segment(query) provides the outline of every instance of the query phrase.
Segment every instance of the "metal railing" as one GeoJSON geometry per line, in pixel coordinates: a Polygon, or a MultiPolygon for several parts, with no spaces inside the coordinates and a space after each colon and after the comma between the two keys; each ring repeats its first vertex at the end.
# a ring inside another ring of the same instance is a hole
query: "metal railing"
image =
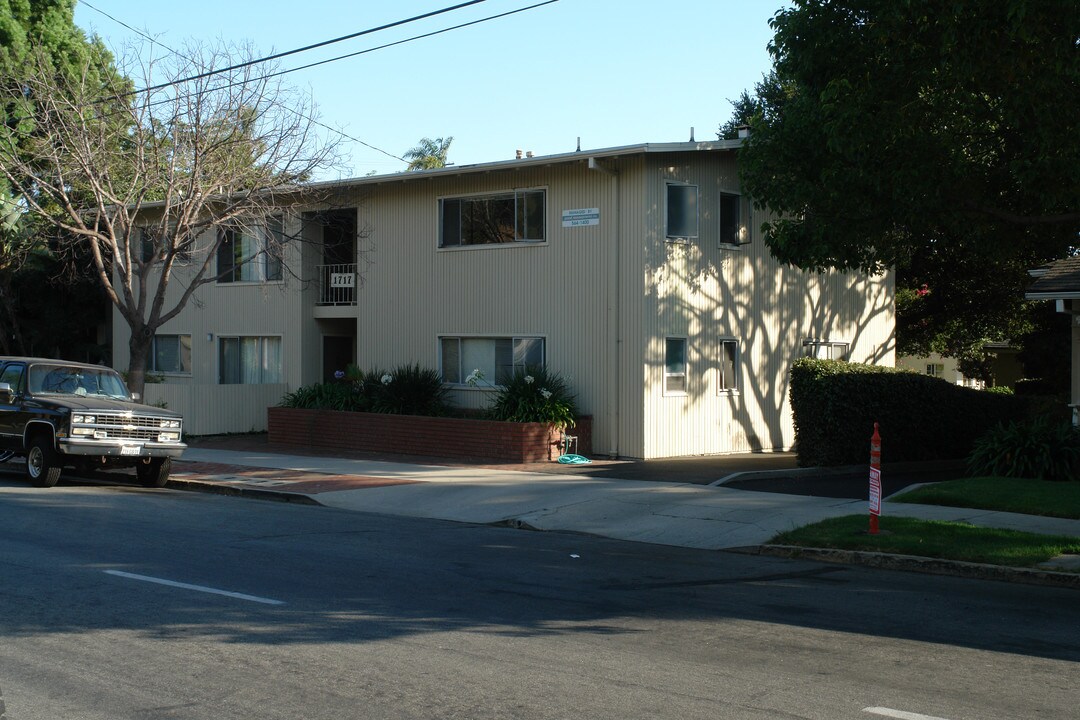
{"type": "Polygon", "coordinates": [[[320,265],[316,267],[318,282],[319,296],[316,304],[324,306],[345,305],[356,305],[357,264],[332,264],[330,265],[320,265]]]}

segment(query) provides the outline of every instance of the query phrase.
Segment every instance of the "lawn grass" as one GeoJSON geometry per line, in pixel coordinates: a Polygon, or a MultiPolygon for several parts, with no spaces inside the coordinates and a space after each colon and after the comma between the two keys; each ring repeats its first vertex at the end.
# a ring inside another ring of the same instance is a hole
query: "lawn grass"
{"type": "Polygon", "coordinates": [[[891,553],[1017,567],[1031,567],[1061,554],[1080,554],[1080,538],[1034,534],[1002,529],[977,527],[963,523],[921,520],[898,517],[883,517],[880,521],[881,534],[867,535],[868,519],[865,514],[830,519],[777,535],[769,542],[773,544],[891,553]]]}
{"type": "Polygon", "coordinates": [[[937,483],[892,497],[889,501],[972,508],[1075,519],[1080,519],[1080,482],[1056,482],[1041,480],[998,477],[978,477],[937,483]]]}

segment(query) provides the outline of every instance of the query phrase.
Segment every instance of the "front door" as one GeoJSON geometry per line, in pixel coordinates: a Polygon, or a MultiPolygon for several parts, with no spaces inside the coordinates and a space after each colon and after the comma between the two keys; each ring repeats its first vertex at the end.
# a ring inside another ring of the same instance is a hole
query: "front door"
{"type": "Polygon", "coordinates": [[[335,380],[335,372],[344,371],[349,364],[353,364],[356,360],[355,345],[355,338],[346,336],[335,336],[323,335],[323,382],[329,382],[335,380]]]}

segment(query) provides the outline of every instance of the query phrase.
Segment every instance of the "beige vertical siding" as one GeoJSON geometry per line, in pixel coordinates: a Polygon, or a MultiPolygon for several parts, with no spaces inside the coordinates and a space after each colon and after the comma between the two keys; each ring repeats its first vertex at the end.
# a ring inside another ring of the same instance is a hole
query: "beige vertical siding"
{"type": "Polygon", "coordinates": [[[197,385],[168,384],[146,384],[144,402],[165,407],[183,414],[185,435],[210,435],[241,432],[264,432],[267,428],[267,407],[277,405],[288,389],[287,384],[235,385],[203,384],[197,385]]]}
{"type": "Polygon", "coordinates": [[[643,360],[645,420],[643,458],[791,448],[795,440],[787,394],[789,364],[801,354],[803,339],[843,341],[851,344],[851,361],[893,364],[893,289],[891,276],[868,278],[836,273],[814,274],[782,266],[770,255],[760,236],[761,214],[747,218],[750,200],[743,198],[743,219],[750,244],[734,250],[718,247],[718,192],[740,192],[733,154],[679,154],[654,158],[655,170],[646,187],[648,209],[643,327],[649,341],[643,360]],[[664,241],[665,180],[698,184],[700,191],[700,230],[698,239],[684,244],[664,241]],[[688,337],[689,372],[687,393],[667,396],[663,390],[665,337],[688,337]],[[719,342],[726,337],[738,340],[740,351],[739,393],[734,396],[717,392],[719,342]]]}

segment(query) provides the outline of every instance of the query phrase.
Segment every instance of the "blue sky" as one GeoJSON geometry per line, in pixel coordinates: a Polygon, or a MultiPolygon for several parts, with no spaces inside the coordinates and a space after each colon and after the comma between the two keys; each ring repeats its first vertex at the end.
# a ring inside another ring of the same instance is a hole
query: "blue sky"
{"type": "MultiPolygon", "coordinates": [[[[574,151],[579,136],[583,150],[647,142],[688,141],[692,126],[697,140],[715,139],[718,125],[731,116],[731,100],[756,83],[771,65],[766,46],[772,36],[768,21],[785,2],[778,0],[560,0],[542,7],[287,75],[289,82],[312,93],[323,122],[398,157],[424,137],[454,136],[448,161],[460,165],[513,158],[516,148],[542,155],[574,151]]],[[[75,21],[83,30],[100,35],[118,55],[126,43],[147,41],[104,14],[177,48],[189,40],[250,42],[260,54],[289,50],[451,6],[461,0],[401,0],[389,1],[293,0],[188,0],[172,3],[137,0],[91,0],[76,6],[75,21]]],[[[540,0],[488,0],[453,12],[283,59],[284,69],[369,48],[532,5],[540,0]]],[[[403,162],[342,137],[346,165],[334,175],[355,176],[404,170],[403,162]]]]}

